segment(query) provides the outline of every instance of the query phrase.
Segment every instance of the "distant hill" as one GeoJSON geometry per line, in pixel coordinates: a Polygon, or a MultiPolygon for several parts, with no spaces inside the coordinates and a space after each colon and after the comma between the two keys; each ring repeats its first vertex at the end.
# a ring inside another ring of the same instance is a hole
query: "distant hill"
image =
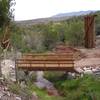
{"type": "Polygon", "coordinates": [[[51,21],[55,22],[59,21],[66,20],[75,16],[81,16],[86,15],[91,13],[95,13],[97,11],[79,11],[81,12],[76,12],[66,13],[62,13],[55,15],[51,17],[46,18],[42,18],[30,20],[19,21],[15,21],[15,23],[19,25],[19,24],[23,26],[23,25],[28,26],[36,24],[47,23],[51,21]]]}
{"type": "Polygon", "coordinates": [[[56,18],[60,17],[64,17],[68,16],[66,17],[78,16],[85,15],[96,12],[97,11],[88,10],[90,11],[84,11],[74,12],[66,13],[62,13],[52,16],[56,18]]]}

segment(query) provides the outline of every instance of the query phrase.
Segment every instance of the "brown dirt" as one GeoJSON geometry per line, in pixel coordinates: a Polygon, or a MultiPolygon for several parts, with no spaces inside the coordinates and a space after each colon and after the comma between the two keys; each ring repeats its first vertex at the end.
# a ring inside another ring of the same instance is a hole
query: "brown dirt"
{"type": "Polygon", "coordinates": [[[90,66],[100,66],[100,48],[94,48],[92,49],[79,49],[82,55],[80,58],[80,60],[75,60],[75,67],[79,67],[90,66]]]}

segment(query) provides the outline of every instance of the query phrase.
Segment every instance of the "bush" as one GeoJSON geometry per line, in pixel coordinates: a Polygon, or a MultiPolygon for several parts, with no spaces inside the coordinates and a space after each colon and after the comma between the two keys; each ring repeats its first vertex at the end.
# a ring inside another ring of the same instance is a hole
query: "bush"
{"type": "Polygon", "coordinates": [[[21,89],[20,85],[16,83],[17,84],[13,83],[8,86],[8,87],[10,91],[16,94],[20,94],[19,93],[21,89]]]}
{"type": "Polygon", "coordinates": [[[55,85],[55,86],[60,92],[62,96],[66,97],[66,100],[99,100],[100,96],[100,89],[99,84],[100,86],[100,80],[95,79],[93,76],[85,75],[87,76],[85,76],[82,78],[70,80],[63,80],[59,79],[58,81],[53,81],[55,85]]]}

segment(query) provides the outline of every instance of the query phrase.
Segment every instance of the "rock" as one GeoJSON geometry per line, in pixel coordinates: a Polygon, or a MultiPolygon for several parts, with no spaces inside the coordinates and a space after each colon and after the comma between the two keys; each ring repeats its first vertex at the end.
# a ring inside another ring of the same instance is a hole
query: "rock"
{"type": "Polygon", "coordinates": [[[21,81],[20,85],[22,87],[20,88],[25,88],[26,86],[25,81],[21,81]]]}
{"type": "MultiPolygon", "coordinates": [[[[44,75],[43,71],[38,71],[36,75],[37,75],[37,79],[36,77],[37,81],[36,79],[37,83],[36,81],[35,84],[37,87],[42,89],[45,88],[48,94],[49,95],[58,96],[59,95],[57,90],[55,88],[53,84],[42,76],[44,75]]],[[[34,98],[33,100],[35,100],[34,98]]]]}
{"type": "Polygon", "coordinates": [[[48,87],[53,87],[53,84],[46,79],[44,78],[40,78],[42,79],[38,80],[37,85],[40,89],[40,87],[43,88],[48,88],[46,87],[50,88],[48,87]],[[40,86],[39,87],[39,85],[40,85],[40,86]]]}
{"type": "Polygon", "coordinates": [[[0,85],[0,100],[21,100],[21,98],[10,92],[6,86],[2,85],[0,85]]]}
{"type": "Polygon", "coordinates": [[[94,72],[98,71],[98,69],[94,68],[91,70],[94,72]]]}
{"type": "Polygon", "coordinates": [[[85,69],[84,74],[93,74],[92,70],[86,70],[85,69]]]}
{"type": "Polygon", "coordinates": [[[17,99],[13,96],[4,95],[3,97],[2,95],[2,98],[0,100],[15,100],[17,99]]]}
{"type": "Polygon", "coordinates": [[[8,91],[7,90],[6,95],[10,97],[11,95],[12,94],[8,91]]]}
{"type": "Polygon", "coordinates": [[[42,79],[43,79],[44,74],[43,71],[37,71],[36,76],[36,80],[39,81],[42,79]]]}
{"type": "Polygon", "coordinates": [[[0,90],[0,100],[1,100],[1,97],[4,95],[2,91],[0,90]]]}
{"type": "Polygon", "coordinates": [[[45,84],[41,82],[35,82],[35,84],[37,87],[43,89],[41,88],[45,88],[45,84]]]}
{"type": "Polygon", "coordinates": [[[53,84],[43,77],[44,74],[43,71],[38,71],[36,74],[36,81],[38,82],[35,82],[36,86],[40,88],[42,88],[53,87],[53,84]]]}
{"type": "Polygon", "coordinates": [[[8,88],[6,87],[3,88],[5,89],[3,90],[8,91],[8,88]]]}
{"type": "Polygon", "coordinates": [[[19,81],[25,81],[26,76],[25,75],[24,71],[21,70],[17,72],[17,76],[19,81]]]}
{"type": "Polygon", "coordinates": [[[20,97],[16,97],[16,100],[21,100],[21,98],[20,97]]]}
{"type": "Polygon", "coordinates": [[[38,97],[35,91],[34,93],[33,91],[32,95],[31,99],[32,98],[31,100],[38,100],[38,97]]]}
{"type": "Polygon", "coordinates": [[[91,67],[85,67],[82,69],[87,70],[91,70],[91,67]]]}
{"type": "Polygon", "coordinates": [[[83,73],[83,70],[81,68],[77,67],[76,69],[75,67],[76,72],[81,73],[83,73]]]}
{"type": "Polygon", "coordinates": [[[7,59],[6,59],[2,61],[1,60],[1,65],[2,75],[6,78],[4,79],[15,81],[16,80],[15,75],[15,69],[14,71],[15,67],[15,62],[11,60],[7,59]]]}
{"type": "Polygon", "coordinates": [[[2,77],[0,77],[0,81],[3,81],[5,79],[2,77]]]}
{"type": "Polygon", "coordinates": [[[82,75],[82,73],[87,74],[93,74],[93,70],[91,69],[94,69],[90,66],[85,66],[87,67],[77,68],[76,67],[77,72],[78,70],[80,74],[81,73],[82,75]]]}
{"type": "Polygon", "coordinates": [[[74,79],[76,75],[75,74],[75,73],[68,72],[67,79],[74,79]]]}
{"type": "MultiPolygon", "coordinates": [[[[36,75],[37,75],[37,79],[36,77],[37,81],[36,83],[35,81],[35,85],[39,88],[43,89],[44,87],[47,91],[48,95],[58,96],[59,95],[57,91],[54,87],[52,83],[43,77],[44,74],[43,71],[38,71],[36,75]]],[[[33,98],[33,100],[34,100],[34,99],[33,98]]]]}
{"type": "Polygon", "coordinates": [[[58,92],[54,87],[52,88],[48,88],[46,89],[49,96],[59,96],[58,92]]]}

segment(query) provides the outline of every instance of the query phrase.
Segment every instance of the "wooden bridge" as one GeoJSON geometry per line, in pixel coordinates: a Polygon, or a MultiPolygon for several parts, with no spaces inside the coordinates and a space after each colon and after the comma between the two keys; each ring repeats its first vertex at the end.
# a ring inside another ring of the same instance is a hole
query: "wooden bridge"
{"type": "Polygon", "coordinates": [[[62,45],[58,45],[53,52],[47,53],[35,53],[37,54],[33,53],[33,54],[31,53],[23,54],[21,58],[17,59],[16,60],[16,68],[20,69],[24,69],[30,71],[34,70],[35,71],[42,71],[40,70],[45,71],[60,71],[73,72],[77,72],[74,69],[74,62],[75,58],[74,55],[76,51],[75,49],[70,47],[65,47],[67,46],[60,44],[62,45]]]}
{"type": "Polygon", "coordinates": [[[57,70],[62,71],[68,71],[73,72],[74,70],[74,64],[73,53],[46,53],[44,54],[23,54],[22,58],[18,59],[16,59],[16,65],[18,69],[25,69],[29,71],[36,70],[44,70],[42,71],[54,70],[59,71],[57,70]]]}

